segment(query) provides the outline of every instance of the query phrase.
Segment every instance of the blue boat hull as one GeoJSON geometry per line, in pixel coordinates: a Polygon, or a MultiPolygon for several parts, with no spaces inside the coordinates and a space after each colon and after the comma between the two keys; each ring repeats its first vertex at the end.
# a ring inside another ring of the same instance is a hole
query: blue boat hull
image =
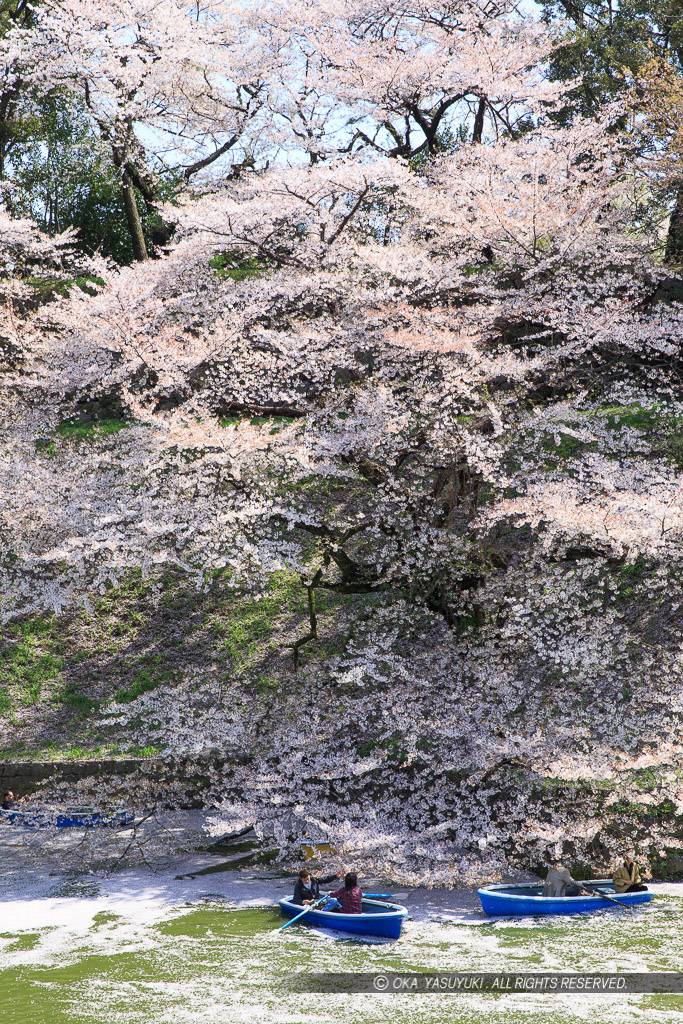
{"type": "Polygon", "coordinates": [[[0,811],[0,823],[5,823],[33,829],[50,827],[69,828],[119,827],[131,824],[134,820],[133,812],[123,811],[110,812],[84,811],[75,811],[53,814],[37,809],[30,809],[26,811],[14,810],[0,811]]]}
{"type": "MultiPolygon", "coordinates": [[[[542,885],[530,883],[522,885],[498,885],[488,886],[478,890],[478,894],[485,913],[491,916],[532,916],[540,914],[565,914],[582,913],[609,908],[616,909],[616,904],[599,896],[587,896],[576,889],[569,888],[565,897],[542,897],[542,885]]],[[[628,906],[649,903],[652,899],[651,892],[615,893],[613,882],[603,879],[586,881],[587,886],[602,892],[628,906]]]]}
{"type": "Polygon", "coordinates": [[[117,812],[113,814],[102,812],[93,812],[80,814],[58,814],[54,823],[58,828],[73,827],[113,827],[130,824],[134,821],[134,815],[130,813],[117,812]]]}
{"type": "MultiPolygon", "coordinates": [[[[405,908],[395,904],[385,903],[364,899],[362,903],[363,910],[362,914],[347,914],[323,911],[316,909],[309,911],[299,922],[310,926],[326,928],[339,932],[376,938],[399,939],[403,922],[408,912],[405,908]]],[[[288,900],[280,900],[279,905],[283,913],[290,918],[302,913],[303,907],[288,900]]]]}

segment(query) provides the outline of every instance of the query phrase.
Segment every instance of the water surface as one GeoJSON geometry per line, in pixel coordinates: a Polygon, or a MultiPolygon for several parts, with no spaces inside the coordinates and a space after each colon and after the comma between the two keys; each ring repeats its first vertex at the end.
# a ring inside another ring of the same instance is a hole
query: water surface
{"type": "Polygon", "coordinates": [[[291,890],[289,880],[232,873],[178,880],[173,875],[130,870],[108,878],[49,878],[36,872],[22,884],[0,885],[0,1023],[5,1024],[327,1024],[339,1021],[366,1024],[565,1024],[581,1021],[650,1024],[659,1020],[683,1023],[683,996],[601,996],[461,993],[408,995],[291,993],[287,979],[301,971],[472,970],[677,971],[683,969],[683,886],[659,886],[652,905],[632,911],[607,910],[564,918],[490,921],[482,917],[474,893],[412,890],[403,900],[412,913],[401,939],[394,943],[347,941],[296,925],[281,933],[274,901],[291,890]]]}

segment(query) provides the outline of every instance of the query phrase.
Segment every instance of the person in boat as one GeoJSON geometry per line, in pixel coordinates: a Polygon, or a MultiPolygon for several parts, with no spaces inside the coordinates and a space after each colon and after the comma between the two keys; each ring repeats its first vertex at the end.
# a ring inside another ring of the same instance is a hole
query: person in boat
{"type": "Polygon", "coordinates": [[[3,810],[9,810],[13,808],[15,803],[14,794],[11,790],[4,792],[3,800],[1,806],[3,810]]]}
{"type": "Polygon", "coordinates": [[[358,914],[362,913],[362,892],[358,885],[358,880],[356,872],[348,872],[344,878],[344,887],[329,893],[330,900],[323,906],[323,910],[336,910],[342,913],[349,914],[358,914]],[[331,905],[331,900],[334,900],[336,905],[331,905]]]}
{"type": "Polygon", "coordinates": [[[583,889],[582,884],[573,879],[568,869],[562,865],[561,861],[556,861],[550,868],[547,874],[543,887],[542,896],[559,897],[564,897],[568,886],[576,886],[580,889],[583,889]]]}
{"type": "Polygon", "coordinates": [[[647,891],[647,886],[642,883],[638,867],[633,858],[630,852],[625,854],[623,863],[617,867],[613,873],[613,880],[615,893],[621,893],[647,891]]]}
{"type": "Polygon", "coordinates": [[[308,869],[304,867],[300,870],[298,879],[295,885],[293,898],[292,902],[298,905],[308,905],[320,898],[320,886],[338,879],[342,877],[340,873],[336,873],[331,875],[319,878],[313,877],[308,869]]]}

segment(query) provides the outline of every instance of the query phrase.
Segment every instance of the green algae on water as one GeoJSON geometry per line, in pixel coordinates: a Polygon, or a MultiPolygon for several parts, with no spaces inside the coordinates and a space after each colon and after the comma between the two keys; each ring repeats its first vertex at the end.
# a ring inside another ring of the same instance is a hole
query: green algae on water
{"type": "MultiPolygon", "coordinates": [[[[0,1024],[294,1024],[474,1024],[576,1024],[587,1019],[598,1024],[652,1024],[653,1017],[683,1024],[683,996],[598,996],[478,993],[410,996],[393,995],[293,993],[289,983],[300,972],[461,971],[679,971],[683,952],[683,904],[677,900],[655,901],[640,912],[627,915],[611,910],[553,920],[531,919],[480,924],[409,920],[398,943],[373,943],[340,940],[315,929],[298,926],[279,932],[282,919],[273,907],[241,909],[209,894],[183,906],[164,908],[163,903],[142,909],[133,900],[114,911],[98,909],[79,930],[65,906],[64,922],[50,929],[2,933],[9,941],[0,951],[0,1024]],[[40,941],[50,931],[50,945],[40,941]]],[[[69,904],[82,910],[85,899],[69,904]]]]}

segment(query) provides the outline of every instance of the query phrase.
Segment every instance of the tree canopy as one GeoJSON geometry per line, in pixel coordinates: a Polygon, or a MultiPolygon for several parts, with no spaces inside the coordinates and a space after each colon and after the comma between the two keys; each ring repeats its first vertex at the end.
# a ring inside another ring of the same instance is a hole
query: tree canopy
{"type": "MultiPolygon", "coordinates": [[[[0,103],[0,171],[7,208],[25,217],[30,212],[46,231],[76,226],[85,251],[98,250],[122,263],[154,255],[171,237],[174,217],[160,214],[163,202],[193,182],[202,189],[243,174],[259,174],[274,164],[330,161],[346,155],[361,162],[376,154],[409,161],[416,170],[437,153],[519,137],[548,118],[567,125],[576,117],[600,118],[607,103],[624,102],[640,89],[632,144],[642,149],[644,69],[649,66],[648,89],[653,90],[652,60],[666,61],[675,76],[681,73],[681,23],[676,4],[653,4],[646,1],[579,3],[542,0],[542,20],[519,16],[515,4],[454,0],[437,4],[367,4],[358,0],[234,5],[223,0],[188,6],[176,0],[100,0],[92,4],[46,0],[31,5],[4,0],[0,25],[4,89],[0,103]]],[[[678,260],[677,226],[683,200],[670,175],[665,188],[653,171],[647,202],[672,223],[666,256],[678,260]]],[[[628,114],[614,110],[615,124],[625,126],[628,114]]]]}

